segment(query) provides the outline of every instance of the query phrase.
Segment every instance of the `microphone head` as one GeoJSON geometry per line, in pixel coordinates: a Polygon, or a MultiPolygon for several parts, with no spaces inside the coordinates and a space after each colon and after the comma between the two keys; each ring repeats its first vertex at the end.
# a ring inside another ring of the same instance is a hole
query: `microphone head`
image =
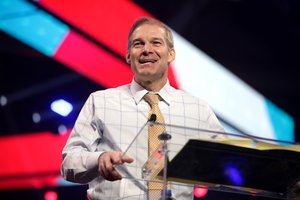
{"type": "Polygon", "coordinates": [[[157,118],[156,114],[151,114],[149,121],[151,122],[155,122],[157,118]]]}
{"type": "Polygon", "coordinates": [[[161,133],[159,136],[158,134],[158,139],[160,140],[167,141],[165,140],[169,140],[173,137],[171,135],[166,132],[161,133]]]}

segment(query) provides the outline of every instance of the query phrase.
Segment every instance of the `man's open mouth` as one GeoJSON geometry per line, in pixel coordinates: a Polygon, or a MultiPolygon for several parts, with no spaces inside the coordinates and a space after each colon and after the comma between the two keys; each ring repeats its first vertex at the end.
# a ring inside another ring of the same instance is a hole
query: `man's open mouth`
{"type": "Polygon", "coordinates": [[[150,57],[146,56],[142,56],[139,58],[139,62],[142,64],[149,63],[154,63],[158,60],[157,59],[149,56],[150,57]]]}
{"type": "Polygon", "coordinates": [[[158,60],[154,59],[139,59],[139,61],[141,64],[150,63],[154,63],[158,60]]]}

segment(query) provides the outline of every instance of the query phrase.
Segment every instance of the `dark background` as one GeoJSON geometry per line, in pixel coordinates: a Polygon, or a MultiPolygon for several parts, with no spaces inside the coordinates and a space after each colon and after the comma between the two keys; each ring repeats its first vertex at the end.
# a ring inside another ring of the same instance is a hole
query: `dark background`
{"type": "Polygon", "coordinates": [[[207,0],[194,1],[192,0],[178,1],[167,0],[162,3],[158,0],[148,1],[134,0],[140,5],[168,25],[174,30],[220,63],[260,93],[262,94],[284,110],[295,119],[295,126],[296,140],[300,141],[300,91],[299,87],[300,83],[300,1],[294,0],[207,0]]]}
{"type": "MultiPolygon", "coordinates": [[[[264,96],[280,107],[295,119],[295,125],[296,141],[300,140],[299,126],[300,110],[299,70],[300,64],[299,54],[300,34],[300,4],[298,0],[203,0],[197,1],[193,0],[177,1],[167,0],[163,1],[155,0],[148,1],[137,0],[133,1],[168,25],[174,30],[227,68],[264,96]]],[[[49,103],[62,94],[78,105],[71,119],[75,119],[79,109],[90,92],[103,88],[93,82],[83,77],[25,45],[1,32],[0,33],[0,96],[5,95],[8,99],[9,105],[0,108],[0,134],[5,135],[51,129],[56,130],[56,126],[64,120],[56,115],[52,116],[49,110],[49,103]],[[40,124],[32,124],[32,112],[40,112],[51,115],[43,118],[40,124]]],[[[73,123],[64,122],[71,127],[73,123]]]]}

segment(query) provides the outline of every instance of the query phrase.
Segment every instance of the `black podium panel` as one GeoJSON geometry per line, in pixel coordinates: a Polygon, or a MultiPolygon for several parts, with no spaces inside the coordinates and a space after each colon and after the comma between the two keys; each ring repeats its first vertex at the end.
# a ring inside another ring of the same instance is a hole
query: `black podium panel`
{"type": "Polygon", "coordinates": [[[288,188],[294,184],[300,176],[300,153],[298,152],[287,150],[260,150],[212,142],[197,140],[189,140],[188,142],[174,158],[170,162],[168,165],[168,177],[172,178],[196,182],[200,182],[211,183],[217,185],[221,185],[232,186],[250,189],[260,190],[283,194],[286,194],[288,188]]]}

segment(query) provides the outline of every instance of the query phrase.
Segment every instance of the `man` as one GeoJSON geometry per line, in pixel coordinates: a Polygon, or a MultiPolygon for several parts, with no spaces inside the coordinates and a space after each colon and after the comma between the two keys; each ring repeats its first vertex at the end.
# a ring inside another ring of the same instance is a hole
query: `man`
{"type": "MultiPolygon", "coordinates": [[[[63,151],[63,161],[61,171],[64,178],[70,181],[80,183],[89,183],[88,195],[93,199],[145,199],[144,190],[137,180],[141,178],[141,169],[148,157],[147,131],[142,133],[135,145],[132,145],[130,153],[122,154],[149,118],[148,114],[151,107],[143,96],[149,92],[158,94],[160,100],[158,104],[166,124],[171,124],[219,131],[223,131],[214,113],[205,102],[172,87],[168,81],[168,67],[175,58],[175,53],[172,34],[168,27],[159,21],[149,18],[141,18],[134,23],[130,31],[128,39],[128,51],[125,59],[135,73],[131,84],[92,93],[87,100],[80,113],[71,134],[63,151]],[[117,168],[125,163],[127,168],[122,171],[133,179],[123,177],[117,168]]],[[[180,189],[172,189],[173,197],[180,199],[193,199],[193,194],[191,190],[180,191],[180,189]]],[[[217,138],[221,135],[203,133],[203,137],[210,138],[217,138]]],[[[191,136],[183,135],[184,141],[188,140],[191,136]]],[[[176,140],[176,135],[171,138],[176,140]]]]}

